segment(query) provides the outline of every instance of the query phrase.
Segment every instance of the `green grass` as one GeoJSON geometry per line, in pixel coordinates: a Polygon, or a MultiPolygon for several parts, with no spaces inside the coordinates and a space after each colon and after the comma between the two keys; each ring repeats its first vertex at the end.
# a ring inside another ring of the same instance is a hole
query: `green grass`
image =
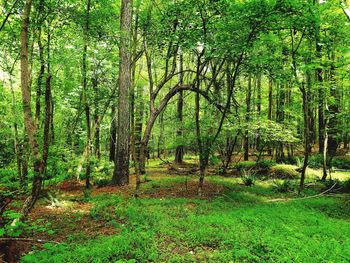
{"type": "MultiPolygon", "coordinates": [[[[212,199],[158,198],[148,198],[136,199],[113,195],[100,195],[92,198],[93,206],[90,212],[91,218],[105,220],[114,226],[119,234],[108,236],[97,236],[90,240],[73,239],[69,242],[58,245],[45,245],[45,249],[39,250],[24,257],[22,262],[316,262],[350,262],[350,210],[349,197],[344,195],[297,200],[286,202],[265,202],[273,198],[295,197],[293,193],[278,193],[274,189],[271,181],[258,181],[255,186],[249,187],[239,184],[240,178],[207,177],[210,182],[224,185],[229,189],[212,199]]],[[[157,178],[141,187],[146,191],[152,189],[174,185],[183,182],[184,177],[177,177],[161,179],[157,178]]],[[[309,194],[313,194],[311,189],[309,194]]]]}

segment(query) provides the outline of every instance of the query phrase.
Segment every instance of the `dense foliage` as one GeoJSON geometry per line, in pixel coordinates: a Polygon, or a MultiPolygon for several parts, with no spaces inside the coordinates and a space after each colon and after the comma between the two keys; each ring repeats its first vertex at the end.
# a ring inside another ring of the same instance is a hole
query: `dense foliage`
{"type": "MultiPolygon", "coordinates": [[[[338,207],[349,192],[350,103],[350,4],[348,0],[172,0],[98,0],[0,0],[0,237],[0,242],[10,242],[46,231],[50,226],[33,221],[46,202],[63,210],[60,197],[75,187],[80,191],[79,201],[88,206],[92,223],[99,220],[116,228],[117,234],[100,237],[96,240],[72,239],[72,243],[44,244],[43,251],[25,256],[24,262],[44,261],[54,255],[57,262],[132,260],[129,262],[178,261],[291,262],[311,261],[348,262],[349,239],[345,237],[349,223],[349,215],[338,207]],[[196,180],[196,196],[205,198],[208,177],[210,183],[227,187],[210,202],[195,198],[192,204],[188,199],[162,200],[148,196],[153,188],[160,193],[181,183],[187,187],[196,180]],[[329,193],[343,196],[284,205],[264,204],[276,198],[307,198],[329,193]],[[126,191],[125,195],[106,196],[94,191],[126,191]],[[323,214],[339,212],[344,221],[323,214]],[[167,245],[179,245],[173,256],[167,245]],[[293,240],[282,242],[284,234],[293,240]],[[265,199],[252,200],[261,193],[265,199]],[[332,224],[337,224],[338,231],[333,232],[332,224]],[[309,225],[296,234],[304,223],[309,225]],[[243,190],[238,198],[233,192],[243,190]],[[234,224],[236,231],[227,231],[234,224]],[[277,227],[286,230],[277,233],[277,227]]],[[[6,261],[16,261],[12,256],[10,248],[4,253],[6,261]]]]}

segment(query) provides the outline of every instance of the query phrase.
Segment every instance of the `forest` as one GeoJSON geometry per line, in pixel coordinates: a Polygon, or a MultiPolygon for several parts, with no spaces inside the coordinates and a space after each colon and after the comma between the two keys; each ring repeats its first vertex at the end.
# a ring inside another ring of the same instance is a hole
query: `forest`
{"type": "Polygon", "coordinates": [[[0,262],[278,262],[350,262],[350,0],[0,0],[0,262]]]}

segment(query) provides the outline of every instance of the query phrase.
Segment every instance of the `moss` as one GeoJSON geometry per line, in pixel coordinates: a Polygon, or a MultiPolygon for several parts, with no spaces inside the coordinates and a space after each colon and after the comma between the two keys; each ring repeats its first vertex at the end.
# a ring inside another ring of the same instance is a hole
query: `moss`
{"type": "Polygon", "coordinates": [[[298,177],[299,175],[299,174],[296,170],[296,166],[284,164],[278,164],[274,166],[273,166],[270,171],[270,177],[274,178],[283,179],[294,179],[298,177]]]}

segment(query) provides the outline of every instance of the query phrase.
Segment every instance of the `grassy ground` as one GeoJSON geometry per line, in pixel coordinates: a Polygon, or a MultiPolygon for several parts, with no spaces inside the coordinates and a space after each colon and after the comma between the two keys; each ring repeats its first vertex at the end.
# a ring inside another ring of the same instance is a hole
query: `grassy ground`
{"type": "MultiPolygon", "coordinates": [[[[281,193],[277,192],[273,180],[257,181],[255,185],[250,187],[244,186],[239,178],[211,177],[206,178],[205,195],[202,199],[196,196],[196,186],[197,178],[193,176],[166,175],[165,170],[154,163],[147,177],[150,181],[142,185],[143,195],[138,199],[132,198],[132,186],[120,189],[106,187],[83,193],[80,188],[61,187],[61,191],[54,194],[62,205],[55,206],[42,199],[30,219],[38,224],[46,224],[51,234],[47,239],[55,240],[60,243],[47,243],[36,248],[22,258],[22,262],[318,262],[350,262],[350,197],[346,195],[329,195],[300,199],[294,192],[281,193]]],[[[305,190],[305,197],[314,195],[321,190],[314,185],[305,190]]],[[[350,174],[340,174],[341,179],[348,178],[350,174]]]]}

